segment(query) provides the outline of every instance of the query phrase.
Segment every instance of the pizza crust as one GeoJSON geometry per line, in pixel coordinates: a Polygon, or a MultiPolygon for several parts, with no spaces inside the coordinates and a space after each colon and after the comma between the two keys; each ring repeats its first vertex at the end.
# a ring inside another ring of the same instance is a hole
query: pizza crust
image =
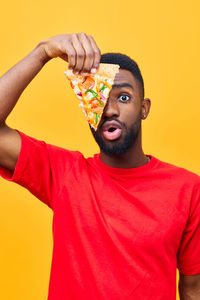
{"type": "MultiPolygon", "coordinates": [[[[114,80],[115,75],[119,72],[119,65],[113,64],[100,63],[96,73],[94,74],[90,74],[90,76],[94,77],[97,73],[100,76],[112,78],[114,80]]],[[[74,80],[78,78],[78,79],[82,80],[86,77],[85,76],[78,74],[74,74],[72,70],[67,70],[64,72],[69,80],[74,80]]]]}

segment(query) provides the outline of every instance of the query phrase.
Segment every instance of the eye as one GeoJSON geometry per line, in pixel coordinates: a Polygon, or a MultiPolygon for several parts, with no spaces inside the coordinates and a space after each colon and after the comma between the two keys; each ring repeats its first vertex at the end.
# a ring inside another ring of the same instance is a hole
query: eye
{"type": "Polygon", "coordinates": [[[127,102],[130,98],[131,97],[125,94],[123,94],[118,98],[123,102],[127,102]]]}

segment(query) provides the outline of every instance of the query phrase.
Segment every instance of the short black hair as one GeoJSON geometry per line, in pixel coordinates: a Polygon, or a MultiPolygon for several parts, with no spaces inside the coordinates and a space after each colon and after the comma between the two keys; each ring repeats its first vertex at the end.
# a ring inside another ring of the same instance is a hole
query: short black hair
{"type": "Polygon", "coordinates": [[[141,72],[136,62],[128,56],[124,54],[118,53],[104,53],[106,54],[102,54],[101,57],[100,62],[103,63],[113,64],[117,64],[123,69],[129,70],[138,81],[140,82],[142,91],[142,95],[144,98],[144,83],[143,78],[141,74],[141,72]]]}

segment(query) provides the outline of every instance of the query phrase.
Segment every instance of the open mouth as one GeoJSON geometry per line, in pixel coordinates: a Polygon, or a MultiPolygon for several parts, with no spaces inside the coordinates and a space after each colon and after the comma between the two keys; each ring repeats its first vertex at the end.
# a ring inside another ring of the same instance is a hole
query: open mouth
{"type": "Polygon", "coordinates": [[[108,132],[113,132],[118,128],[112,127],[108,129],[108,132]]]}
{"type": "Polygon", "coordinates": [[[112,125],[110,125],[110,126],[104,129],[103,132],[103,136],[108,140],[114,140],[120,137],[121,133],[121,128],[116,127],[112,125]]]}

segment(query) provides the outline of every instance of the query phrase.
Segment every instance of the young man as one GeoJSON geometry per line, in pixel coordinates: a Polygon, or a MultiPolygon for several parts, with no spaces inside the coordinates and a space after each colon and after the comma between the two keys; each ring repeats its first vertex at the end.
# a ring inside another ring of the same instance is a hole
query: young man
{"type": "Polygon", "coordinates": [[[93,300],[126,300],[131,299],[176,300],[176,267],[180,272],[179,290],[181,299],[200,299],[200,183],[199,176],[186,170],[161,161],[151,155],[145,155],[142,149],[141,136],[141,120],[147,118],[150,107],[150,100],[144,97],[143,79],[136,63],[127,56],[119,54],[106,54],[101,56],[100,51],[92,37],[83,33],[78,34],[60,35],[43,41],[25,58],[4,75],[0,81],[0,175],[6,179],[22,185],[54,211],[53,224],[54,246],[48,300],[78,300],[82,299],[93,300]],[[89,72],[95,73],[100,61],[119,64],[120,69],[116,77],[100,123],[96,132],[91,128],[92,133],[100,148],[100,153],[86,159],[80,152],[63,149],[35,139],[8,127],[5,122],[7,117],[15,105],[21,93],[45,64],[53,57],[60,57],[69,62],[69,67],[76,73],[85,74],[89,72]]]}

